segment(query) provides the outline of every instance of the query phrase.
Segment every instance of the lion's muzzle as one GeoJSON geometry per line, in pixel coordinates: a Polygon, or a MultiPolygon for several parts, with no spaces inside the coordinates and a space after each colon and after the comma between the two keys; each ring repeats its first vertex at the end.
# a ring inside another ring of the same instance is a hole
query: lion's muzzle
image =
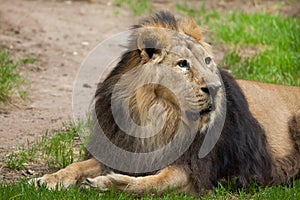
{"type": "Polygon", "coordinates": [[[188,119],[194,121],[198,120],[201,116],[208,114],[213,111],[215,110],[216,106],[216,99],[215,101],[218,92],[221,87],[221,83],[219,82],[213,82],[215,83],[210,83],[205,86],[207,87],[202,87],[201,90],[204,93],[210,96],[210,102],[206,108],[204,108],[200,111],[195,112],[191,111],[186,111],[186,115],[188,119]]]}
{"type": "Polygon", "coordinates": [[[213,82],[215,83],[211,83],[207,84],[208,91],[211,99],[211,103],[209,107],[212,108],[209,110],[214,111],[216,107],[216,98],[217,94],[221,87],[222,86],[220,82],[213,82]]]}

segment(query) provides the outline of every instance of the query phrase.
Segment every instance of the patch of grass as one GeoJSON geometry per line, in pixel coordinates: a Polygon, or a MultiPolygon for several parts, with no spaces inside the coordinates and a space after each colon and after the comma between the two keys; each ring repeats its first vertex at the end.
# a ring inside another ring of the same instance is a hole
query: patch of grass
{"type": "Polygon", "coordinates": [[[36,57],[32,56],[25,58],[21,60],[21,63],[26,64],[33,63],[38,59],[36,57]]]}
{"type": "Polygon", "coordinates": [[[193,16],[202,27],[207,27],[212,33],[211,39],[214,44],[222,45],[225,50],[225,57],[222,66],[229,66],[235,76],[239,78],[255,80],[265,82],[290,85],[300,85],[300,32],[300,18],[284,17],[279,14],[275,15],[270,15],[266,13],[260,13],[248,14],[244,12],[234,11],[229,14],[217,12],[216,10],[205,10],[205,3],[198,9],[190,8],[185,4],[178,4],[177,9],[188,14],[188,15],[193,16]],[[246,50],[251,48],[251,53],[246,50]]]}
{"type": "Polygon", "coordinates": [[[34,162],[44,162],[48,163],[48,167],[58,169],[63,168],[72,163],[77,156],[79,161],[83,156],[84,152],[84,147],[82,144],[79,148],[79,144],[75,142],[79,142],[79,135],[84,129],[84,124],[80,123],[76,125],[72,123],[67,124],[63,124],[61,129],[50,135],[48,132],[39,140],[32,143],[28,143],[26,147],[19,148],[17,151],[10,154],[5,159],[8,167],[12,169],[21,169],[29,163],[34,162]],[[77,146],[78,152],[74,152],[77,146]]]}
{"type": "Polygon", "coordinates": [[[27,200],[38,199],[65,199],[63,200],[72,199],[79,199],[77,200],[84,199],[109,199],[107,200],[115,199],[122,200],[133,199],[150,200],[148,199],[157,200],[172,200],[170,199],[193,200],[197,198],[190,196],[184,194],[175,194],[167,193],[162,196],[151,196],[145,195],[139,198],[137,198],[129,194],[124,193],[116,192],[112,189],[106,192],[102,192],[96,189],[92,189],[82,188],[80,186],[70,187],[66,189],[60,190],[49,190],[44,187],[37,188],[33,185],[28,184],[28,180],[24,179],[17,183],[9,184],[0,184],[0,193],[1,199],[18,199],[22,200],[29,199],[27,200]]]}
{"type": "MultiPolygon", "coordinates": [[[[263,199],[267,200],[280,199],[300,199],[300,181],[295,181],[289,185],[285,186],[276,186],[263,188],[258,186],[255,183],[251,184],[247,191],[243,189],[235,189],[230,186],[226,186],[220,185],[214,189],[211,193],[200,196],[198,198],[191,196],[183,194],[175,194],[167,193],[162,196],[149,196],[145,195],[139,199],[145,200],[154,199],[176,200],[177,199],[187,200],[202,199],[249,199],[258,200],[263,199]]],[[[0,184],[0,195],[2,199],[63,199],[137,199],[125,193],[117,193],[113,190],[105,192],[101,192],[96,189],[88,189],[76,187],[71,187],[67,189],[60,190],[49,190],[44,187],[40,188],[36,188],[32,185],[29,185],[27,180],[24,179],[17,183],[11,184],[0,184]]]]}
{"type": "Polygon", "coordinates": [[[279,186],[266,187],[262,187],[258,186],[255,182],[250,183],[249,187],[245,189],[241,188],[242,189],[236,189],[234,183],[232,186],[229,182],[229,184],[224,186],[225,185],[220,184],[214,189],[213,193],[206,195],[205,195],[203,199],[251,199],[255,200],[264,199],[271,199],[269,200],[278,199],[299,199],[300,195],[300,181],[298,180],[284,186],[278,185],[279,186]]]}
{"type": "Polygon", "coordinates": [[[19,182],[12,184],[6,184],[0,185],[0,193],[1,199],[17,199],[22,200],[43,199],[47,199],[51,200],[56,199],[65,199],[63,200],[72,199],[113,199],[117,197],[119,199],[129,199],[129,196],[125,194],[117,195],[114,191],[110,191],[106,193],[102,193],[96,190],[92,190],[76,187],[71,187],[67,189],[59,191],[57,190],[49,190],[45,188],[36,188],[32,185],[28,185],[27,180],[23,180],[19,182]]]}
{"type": "Polygon", "coordinates": [[[114,10],[113,13],[116,17],[120,16],[120,11],[118,10],[114,10]]]}
{"type": "Polygon", "coordinates": [[[11,60],[11,56],[9,52],[6,50],[1,50],[0,53],[0,101],[5,102],[5,101],[9,101],[15,94],[19,94],[19,96],[24,97],[25,92],[21,90],[17,89],[24,81],[20,73],[17,69],[17,68],[22,62],[23,61],[14,62],[11,60]]]}
{"type": "MultiPolygon", "coordinates": [[[[125,6],[132,10],[135,15],[139,15],[147,13],[152,11],[152,1],[148,0],[114,0],[115,4],[121,6],[125,6]]],[[[119,16],[119,13],[118,14],[119,16]]]]}
{"type": "Polygon", "coordinates": [[[300,72],[299,68],[300,62],[300,20],[293,18],[285,18],[279,15],[271,16],[265,13],[256,13],[251,15],[241,12],[233,12],[228,18],[226,23],[220,23],[218,28],[216,29],[216,33],[225,44],[233,44],[237,48],[243,48],[251,45],[255,48],[257,45],[257,49],[261,46],[266,48],[262,52],[258,51],[253,57],[246,57],[238,61],[237,59],[231,59],[233,54],[234,55],[242,57],[236,49],[233,50],[226,55],[224,64],[230,66],[233,72],[237,77],[242,78],[274,83],[278,83],[292,85],[300,85],[300,72]]]}

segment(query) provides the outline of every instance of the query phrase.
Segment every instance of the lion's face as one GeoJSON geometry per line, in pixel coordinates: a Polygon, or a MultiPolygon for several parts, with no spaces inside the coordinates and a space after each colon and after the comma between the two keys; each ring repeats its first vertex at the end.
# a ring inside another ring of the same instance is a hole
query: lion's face
{"type": "MultiPolygon", "coordinates": [[[[220,101],[222,91],[220,89],[221,83],[216,65],[213,60],[212,56],[206,48],[194,39],[184,34],[177,32],[172,32],[171,35],[168,31],[169,36],[164,36],[162,32],[159,37],[153,37],[149,33],[144,39],[145,42],[142,46],[148,46],[145,43],[151,41],[151,39],[155,38],[155,48],[144,48],[140,51],[142,59],[143,71],[149,82],[153,82],[157,83],[156,87],[152,87],[151,92],[154,92],[157,98],[161,98],[168,102],[179,107],[184,112],[183,114],[190,120],[195,121],[199,120],[202,128],[211,121],[211,116],[216,110],[220,101]],[[158,40],[162,38],[164,40],[158,40]]],[[[142,88],[145,92],[145,87],[142,88]]]]}

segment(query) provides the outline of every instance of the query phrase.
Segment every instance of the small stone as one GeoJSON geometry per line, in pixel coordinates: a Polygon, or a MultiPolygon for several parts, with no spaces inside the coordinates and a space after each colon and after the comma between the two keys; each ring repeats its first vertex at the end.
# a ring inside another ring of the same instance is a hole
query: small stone
{"type": "Polygon", "coordinates": [[[91,88],[91,86],[89,84],[85,83],[83,85],[84,88],[91,88]]]}
{"type": "Polygon", "coordinates": [[[81,45],[86,46],[90,45],[89,44],[89,42],[85,41],[81,42],[81,45]]]}

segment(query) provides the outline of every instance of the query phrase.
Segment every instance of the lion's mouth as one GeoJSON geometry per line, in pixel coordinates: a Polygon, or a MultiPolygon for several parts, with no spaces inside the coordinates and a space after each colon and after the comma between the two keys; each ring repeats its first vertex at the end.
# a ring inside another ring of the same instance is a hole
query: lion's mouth
{"type": "Polygon", "coordinates": [[[199,119],[200,117],[208,114],[214,110],[214,106],[212,105],[211,105],[209,107],[201,111],[197,112],[186,111],[186,115],[189,120],[195,121],[199,119]]]}

